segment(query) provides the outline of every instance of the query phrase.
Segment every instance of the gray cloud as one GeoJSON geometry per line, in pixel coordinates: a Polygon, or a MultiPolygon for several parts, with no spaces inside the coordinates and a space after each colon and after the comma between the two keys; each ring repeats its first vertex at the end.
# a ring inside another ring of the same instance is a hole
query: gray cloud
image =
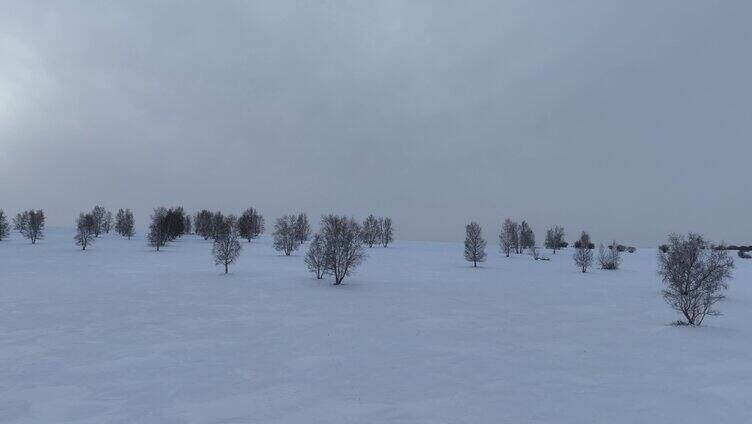
{"type": "Polygon", "coordinates": [[[5,3],[0,21],[0,206],[10,213],[22,208],[45,207],[52,225],[71,225],[78,211],[100,202],[110,208],[132,207],[143,221],[153,206],[181,204],[190,210],[207,208],[237,211],[252,204],[271,217],[302,209],[313,215],[334,211],[361,217],[371,212],[393,216],[401,239],[460,240],[467,220],[479,220],[491,238],[504,217],[528,218],[540,235],[547,225],[564,224],[571,239],[580,229],[590,229],[596,239],[617,238],[633,244],[653,245],[668,232],[692,230],[732,242],[750,242],[749,136],[752,125],[752,57],[748,53],[752,33],[748,24],[752,9],[748,2],[666,1],[311,2],[237,2],[5,3]]]}

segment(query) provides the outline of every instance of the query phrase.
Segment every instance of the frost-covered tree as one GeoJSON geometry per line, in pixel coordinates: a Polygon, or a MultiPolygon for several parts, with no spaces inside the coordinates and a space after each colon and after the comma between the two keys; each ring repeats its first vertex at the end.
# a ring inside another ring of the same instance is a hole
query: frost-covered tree
{"type": "Polygon", "coordinates": [[[150,246],[155,247],[156,251],[157,251],[169,241],[169,235],[167,217],[167,209],[162,207],[155,209],[151,217],[151,222],[149,226],[149,231],[147,235],[147,240],[150,246]]]}
{"type": "Polygon", "coordinates": [[[234,227],[230,227],[229,231],[220,233],[215,239],[213,245],[212,253],[215,261],[215,265],[224,265],[225,273],[226,275],[228,272],[228,266],[236,261],[242,248],[238,239],[238,232],[234,227]]]}
{"type": "Polygon", "coordinates": [[[531,248],[535,246],[535,238],[533,230],[525,220],[523,220],[520,227],[520,248],[522,252],[531,248]]]}
{"type": "Polygon", "coordinates": [[[311,231],[311,227],[306,213],[299,213],[296,218],[295,225],[295,237],[299,244],[305,243],[310,237],[311,231]]]}
{"type": "Polygon", "coordinates": [[[9,224],[7,220],[7,218],[3,210],[1,208],[0,210],[0,241],[1,241],[9,236],[10,229],[9,224]]]}
{"type": "Polygon", "coordinates": [[[37,240],[42,239],[44,235],[45,217],[43,210],[29,210],[17,214],[13,221],[14,228],[21,233],[23,237],[28,238],[32,244],[35,244],[37,240]]]}
{"type": "Polygon", "coordinates": [[[276,220],[273,235],[273,242],[274,248],[278,251],[283,251],[287,257],[301,245],[297,237],[296,229],[297,217],[294,215],[286,215],[276,220]]]}
{"type": "Polygon", "coordinates": [[[658,273],[665,285],[663,292],[664,299],[674,309],[683,315],[686,320],[683,324],[700,326],[706,316],[715,316],[721,313],[713,306],[724,298],[723,291],[728,288],[726,281],[730,278],[734,265],[732,257],[724,250],[710,248],[701,235],[691,233],[687,236],[675,234],[669,235],[666,252],[658,251],[658,273]]]}
{"type": "Polygon", "coordinates": [[[261,235],[264,231],[264,217],[253,208],[249,208],[242,213],[237,224],[240,237],[247,239],[249,243],[253,239],[261,235]]]}
{"type": "Polygon", "coordinates": [[[383,218],[380,218],[379,221],[381,240],[380,241],[381,245],[385,248],[393,241],[394,231],[391,218],[387,217],[383,218]]]}
{"type": "Polygon", "coordinates": [[[564,238],[565,236],[564,230],[561,226],[557,226],[548,229],[546,233],[545,243],[545,247],[552,250],[554,255],[558,249],[561,249],[565,242],[564,238]]]}
{"type": "Polygon", "coordinates": [[[334,285],[341,285],[344,278],[352,274],[357,267],[365,260],[366,256],[361,237],[361,227],[355,219],[343,216],[327,215],[322,218],[321,227],[321,233],[324,243],[326,272],[335,277],[334,285]]]}
{"type": "Polygon", "coordinates": [[[122,236],[130,239],[134,235],[135,231],[135,223],[133,214],[131,210],[126,208],[127,209],[119,209],[116,215],[115,222],[115,231],[122,236]]]}
{"type": "Polygon", "coordinates": [[[519,243],[518,238],[518,224],[508,218],[503,222],[499,237],[499,241],[502,252],[509,258],[510,253],[516,249],[519,243]]]}
{"type": "Polygon", "coordinates": [[[576,265],[580,268],[583,273],[587,273],[587,269],[591,267],[593,259],[593,255],[592,251],[589,247],[590,242],[590,238],[588,234],[583,231],[577,244],[577,247],[573,256],[574,261],[576,265]]]}
{"type": "Polygon", "coordinates": [[[467,261],[472,262],[474,267],[476,267],[478,262],[482,262],[485,261],[486,255],[485,249],[486,243],[482,236],[482,231],[480,225],[474,221],[466,226],[466,236],[464,244],[464,256],[467,261]]]}
{"type": "Polygon", "coordinates": [[[77,245],[82,247],[82,250],[86,250],[87,246],[94,243],[95,239],[95,230],[96,224],[94,216],[90,213],[85,214],[81,213],[78,218],[76,223],[77,231],[76,235],[74,238],[77,245]]]}
{"type": "Polygon", "coordinates": [[[612,244],[607,250],[601,243],[599,247],[598,259],[601,269],[608,270],[614,270],[618,269],[621,261],[621,255],[618,248],[618,243],[614,240],[612,244]]]}
{"type": "Polygon", "coordinates": [[[320,234],[315,234],[308,248],[305,258],[305,262],[309,270],[315,274],[317,279],[322,279],[326,272],[326,253],[324,239],[320,234]]]}
{"type": "Polygon", "coordinates": [[[380,231],[381,231],[378,220],[375,216],[371,214],[364,220],[362,225],[361,236],[364,243],[369,247],[373,247],[373,245],[379,241],[380,237],[380,231]]]}
{"type": "Polygon", "coordinates": [[[204,209],[196,214],[194,221],[194,225],[196,234],[202,237],[206,240],[212,236],[213,218],[212,212],[204,209]]]}

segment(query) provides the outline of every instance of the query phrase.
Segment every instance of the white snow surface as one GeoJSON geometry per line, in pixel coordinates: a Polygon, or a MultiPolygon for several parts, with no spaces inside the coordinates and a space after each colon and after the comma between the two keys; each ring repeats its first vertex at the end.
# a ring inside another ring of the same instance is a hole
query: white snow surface
{"type": "Polygon", "coordinates": [[[752,423],[752,260],[739,260],[720,317],[709,318],[701,329],[669,325],[679,317],[661,299],[654,248],[623,255],[622,270],[579,273],[566,249],[538,263],[525,255],[504,258],[489,242],[489,259],[475,270],[463,260],[461,244],[398,241],[391,247],[369,249],[367,262],[341,286],[332,286],[330,279],[319,281],[305,269],[302,250],[288,258],[274,251],[268,238],[244,244],[239,261],[226,276],[211,260],[211,242],[189,235],[158,252],[147,247],[142,235],[130,240],[105,235],[84,253],[73,244],[73,230],[53,229],[35,246],[15,235],[0,244],[0,423],[696,423],[752,423]]]}

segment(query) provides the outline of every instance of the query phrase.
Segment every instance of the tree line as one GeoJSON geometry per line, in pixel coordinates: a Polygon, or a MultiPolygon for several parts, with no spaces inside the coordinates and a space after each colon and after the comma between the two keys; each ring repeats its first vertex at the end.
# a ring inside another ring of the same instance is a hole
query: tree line
{"type": "MultiPolygon", "coordinates": [[[[658,248],[658,274],[664,284],[663,296],[665,301],[683,317],[677,324],[699,326],[707,316],[721,315],[716,305],[723,297],[735,264],[726,247],[711,244],[698,234],[690,233],[686,236],[671,233],[667,242],[658,248]]],[[[304,260],[307,267],[319,280],[328,275],[333,277],[335,285],[339,285],[366,259],[365,246],[372,247],[377,244],[387,247],[393,239],[392,219],[369,215],[362,224],[350,217],[326,214],[321,220],[319,232],[313,235],[304,260]]],[[[167,243],[193,231],[205,239],[213,238],[212,254],[217,265],[223,265],[226,274],[230,264],[235,262],[242,248],[239,242],[241,237],[250,241],[264,233],[264,217],[253,208],[246,209],[240,217],[202,210],[192,218],[180,207],[167,208],[159,207],[152,213],[147,240],[157,251],[167,243]]],[[[134,214],[128,209],[119,209],[116,216],[97,204],[90,212],[78,214],[75,241],[84,251],[99,235],[109,233],[113,227],[117,233],[130,239],[135,233],[134,214]]],[[[588,233],[583,230],[574,245],[573,262],[585,274],[596,259],[603,270],[618,270],[622,259],[620,254],[625,251],[632,253],[636,249],[613,242],[607,246],[599,245],[597,259],[593,253],[594,246],[588,233]]],[[[273,235],[275,249],[288,256],[311,238],[311,228],[306,213],[281,216],[275,223],[273,235]]],[[[502,224],[499,236],[500,251],[509,257],[511,253],[520,254],[527,250],[534,259],[542,259],[535,245],[535,235],[530,225],[524,220],[519,224],[507,218],[502,224]]],[[[13,227],[33,244],[44,237],[45,219],[44,210],[21,211],[12,219],[13,227]]],[[[466,226],[464,257],[475,266],[486,259],[486,244],[480,224],[473,221],[466,226]]],[[[546,230],[545,247],[554,252],[568,246],[563,227],[555,226],[546,230]]],[[[10,226],[4,211],[0,209],[0,241],[9,236],[10,226]]],[[[747,250],[737,249],[742,254],[747,250]]]]}

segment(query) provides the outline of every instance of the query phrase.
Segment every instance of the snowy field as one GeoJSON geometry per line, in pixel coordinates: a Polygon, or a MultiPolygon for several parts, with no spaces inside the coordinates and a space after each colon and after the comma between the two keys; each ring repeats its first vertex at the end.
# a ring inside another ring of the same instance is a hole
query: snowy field
{"type": "Polygon", "coordinates": [[[130,241],[111,235],[100,239],[85,253],[73,245],[73,230],[52,230],[34,247],[15,232],[10,240],[0,242],[0,423],[658,423],[752,423],[752,261],[737,260],[727,299],[719,306],[725,316],[708,319],[701,329],[670,326],[679,317],[664,303],[655,271],[655,250],[646,248],[624,256],[622,270],[581,274],[572,263],[571,251],[560,252],[549,262],[535,262],[528,256],[503,258],[489,236],[489,260],[476,270],[463,260],[461,244],[399,242],[386,249],[373,247],[364,266],[340,288],[316,279],[304,268],[302,251],[289,258],[275,253],[268,237],[244,246],[240,259],[227,276],[211,261],[211,243],[190,235],[155,253],[139,235],[130,241]]]}

